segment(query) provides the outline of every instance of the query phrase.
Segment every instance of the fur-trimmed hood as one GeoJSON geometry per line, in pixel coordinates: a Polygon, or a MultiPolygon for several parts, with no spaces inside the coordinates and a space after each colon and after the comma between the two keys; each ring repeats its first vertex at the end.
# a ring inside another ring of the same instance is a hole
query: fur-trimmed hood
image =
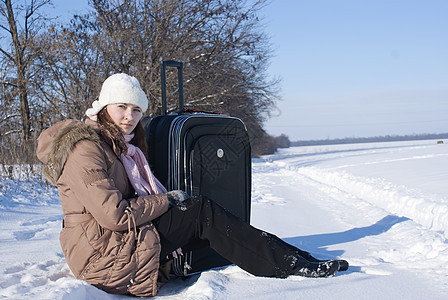
{"type": "Polygon", "coordinates": [[[76,120],[65,120],[56,124],[42,132],[39,137],[36,152],[38,159],[45,164],[43,171],[43,175],[51,184],[55,185],[61,174],[69,154],[72,150],[77,142],[86,139],[96,142],[100,141],[98,130],[96,127],[96,122],[91,121],[86,123],[76,120]]]}

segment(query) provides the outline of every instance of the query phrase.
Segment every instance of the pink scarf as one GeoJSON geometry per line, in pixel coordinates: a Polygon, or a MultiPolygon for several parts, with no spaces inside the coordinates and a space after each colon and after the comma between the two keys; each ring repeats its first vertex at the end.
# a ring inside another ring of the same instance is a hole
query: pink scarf
{"type": "Polygon", "coordinates": [[[125,140],[128,148],[127,152],[121,154],[121,159],[129,179],[136,192],[138,196],[142,196],[150,194],[160,194],[168,192],[165,188],[152,173],[148,163],[142,151],[137,147],[129,143],[134,135],[132,134],[130,135],[124,135],[125,140]]]}

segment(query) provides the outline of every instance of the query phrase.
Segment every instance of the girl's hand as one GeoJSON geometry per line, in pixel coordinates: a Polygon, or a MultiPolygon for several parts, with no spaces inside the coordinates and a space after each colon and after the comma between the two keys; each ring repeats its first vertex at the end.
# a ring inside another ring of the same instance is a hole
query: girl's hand
{"type": "Polygon", "coordinates": [[[173,190],[171,191],[166,193],[167,196],[170,203],[169,207],[171,208],[172,207],[181,203],[190,197],[186,192],[179,190],[173,190]]]}

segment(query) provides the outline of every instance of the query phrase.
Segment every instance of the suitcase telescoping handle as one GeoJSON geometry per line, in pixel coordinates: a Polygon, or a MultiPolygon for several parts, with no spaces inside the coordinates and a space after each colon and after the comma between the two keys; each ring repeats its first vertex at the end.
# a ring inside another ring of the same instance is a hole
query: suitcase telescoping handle
{"type": "Polygon", "coordinates": [[[162,115],[167,115],[167,110],[166,87],[166,67],[176,67],[178,72],[178,85],[179,105],[179,109],[178,113],[182,113],[184,109],[183,86],[183,76],[182,72],[183,68],[183,63],[178,61],[170,60],[162,61],[161,68],[161,83],[162,105],[162,115]]]}

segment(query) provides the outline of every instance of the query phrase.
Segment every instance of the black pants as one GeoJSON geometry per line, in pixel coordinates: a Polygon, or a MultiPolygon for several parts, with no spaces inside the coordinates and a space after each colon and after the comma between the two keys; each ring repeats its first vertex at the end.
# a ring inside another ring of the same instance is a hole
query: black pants
{"type": "Polygon", "coordinates": [[[195,196],[172,208],[163,215],[153,221],[160,236],[162,249],[161,254],[161,260],[178,248],[197,243],[205,243],[226,259],[252,274],[258,276],[286,278],[290,274],[298,256],[306,259],[309,254],[285,242],[276,236],[253,227],[235,216],[208,198],[201,196],[195,196]]]}

